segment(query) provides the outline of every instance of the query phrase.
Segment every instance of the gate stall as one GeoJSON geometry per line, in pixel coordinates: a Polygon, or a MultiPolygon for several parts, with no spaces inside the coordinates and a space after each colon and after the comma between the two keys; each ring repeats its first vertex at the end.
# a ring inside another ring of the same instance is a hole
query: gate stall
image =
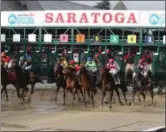
{"type": "Polygon", "coordinates": [[[114,57],[119,64],[122,70],[124,71],[125,65],[124,60],[124,56],[129,50],[134,49],[135,53],[135,58],[134,63],[138,65],[138,61],[141,57],[143,52],[147,49],[153,52],[153,68],[154,82],[160,76],[160,80],[166,80],[166,77],[164,76],[166,67],[166,56],[165,52],[166,48],[165,39],[166,34],[165,31],[165,11],[156,11],[110,11],[95,11],[95,14],[93,11],[70,11],[70,13],[67,11],[42,11],[34,12],[36,11],[14,12],[2,12],[1,18],[3,18],[1,22],[1,39],[2,43],[1,48],[2,51],[6,51],[10,55],[14,55],[18,58],[23,55],[25,55],[28,49],[30,50],[33,59],[32,60],[33,68],[37,70],[38,74],[42,76],[46,76],[49,69],[53,67],[57,57],[60,54],[64,54],[67,58],[68,61],[72,59],[79,63],[82,63],[86,61],[88,56],[95,56],[99,47],[103,48],[102,49],[102,54],[100,60],[102,65],[106,62],[103,62],[106,49],[110,49],[113,53],[114,57]],[[88,14],[95,15],[96,12],[103,16],[103,19],[90,17],[88,14]],[[76,22],[72,22],[68,15],[74,13],[76,22]],[[60,13],[64,19],[56,19],[60,13]],[[9,15],[13,13],[18,20],[12,19],[13,15],[9,15]],[[117,18],[119,19],[105,19],[111,16],[113,18],[117,18]],[[126,18],[123,22],[123,14],[126,18]],[[48,13],[53,15],[50,16],[52,17],[48,17],[48,13]],[[85,14],[87,19],[81,14],[85,14]]]}

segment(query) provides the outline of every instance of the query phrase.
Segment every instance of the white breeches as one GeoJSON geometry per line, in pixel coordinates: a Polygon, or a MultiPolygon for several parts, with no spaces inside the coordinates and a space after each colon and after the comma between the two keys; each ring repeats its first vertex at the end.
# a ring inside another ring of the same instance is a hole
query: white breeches
{"type": "Polygon", "coordinates": [[[10,63],[9,61],[8,66],[9,69],[12,68],[13,65],[11,61],[10,63]]]}
{"type": "Polygon", "coordinates": [[[147,67],[148,70],[152,71],[152,64],[148,64],[147,67]]]}
{"type": "Polygon", "coordinates": [[[116,75],[118,72],[118,70],[116,69],[112,69],[108,72],[112,74],[112,75],[116,75]]]}
{"type": "Polygon", "coordinates": [[[127,64],[125,69],[126,73],[129,69],[133,71],[134,69],[134,64],[127,64]]]}

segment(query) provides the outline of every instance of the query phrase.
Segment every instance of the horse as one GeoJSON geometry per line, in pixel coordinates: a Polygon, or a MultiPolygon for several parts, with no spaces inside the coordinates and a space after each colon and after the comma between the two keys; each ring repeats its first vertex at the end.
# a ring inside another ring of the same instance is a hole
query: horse
{"type": "Polygon", "coordinates": [[[79,89],[82,94],[81,88],[81,84],[80,86],[78,78],[75,72],[72,68],[68,66],[69,67],[65,67],[63,71],[64,77],[65,75],[66,84],[65,95],[67,96],[68,89],[70,92],[71,92],[73,97],[72,98],[72,108],[74,105],[75,94],[77,94],[79,101],[80,99],[78,93],[78,91],[79,89]]]}
{"type": "MultiPolygon", "coordinates": [[[[24,72],[22,73],[24,74],[23,77],[24,79],[25,77],[24,82],[25,80],[24,85],[26,82],[27,86],[29,83],[31,86],[31,95],[33,94],[35,85],[38,82],[43,83],[43,81],[37,76],[35,72],[29,71],[23,71],[20,69],[21,67],[17,65],[16,61],[14,60],[13,60],[8,64],[11,64],[7,67],[9,67],[9,72],[7,72],[7,70],[5,68],[1,67],[2,73],[1,75],[2,79],[2,85],[3,87],[1,93],[2,94],[5,89],[6,97],[7,101],[8,100],[8,96],[7,92],[6,87],[8,84],[12,84],[16,89],[17,93],[17,95],[20,99],[19,91],[19,87],[18,86],[20,82],[18,82],[17,77],[21,79],[18,80],[22,80],[21,77],[16,76],[16,69],[18,69],[18,71],[22,71],[20,73],[24,72]],[[11,72],[11,69],[15,70],[11,72]]],[[[30,96],[28,100],[29,100],[30,103],[30,96]]],[[[13,94],[14,96],[14,91],[13,94]]]]}
{"type": "Polygon", "coordinates": [[[17,86],[17,81],[16,83],[15,75],[12,73],[8,73],[6,69],[5,68],[1,66],[1,83],[2,87],[1,92],[1,98],[4,90],[6,94],[6,101],[8,101],[8,97],[7,88],[6,90],[7,85],[12,84],[16,89],[18,98],[20,98],[19,89],[17,86]]]}
{"type": "Polygon", "coordinates": [[[154,99],[153,101],[154,96],[153,87],[151,83],[151,76],[152,78],[151,73],[152,72],[148,71],[146,79],[144,75],[143,76],[139,68],[135,68],[133,76],[133,92],[132,103],[130,104],[134,105],[134,99],[137,92],[139,93],[139,97],[141,94],[143,97],[143,105],[145,108],[146,104],[146,95],[147,91],[149,91],[151,95],[152,103],[153,107],[154,105],[154,99]]]}
{"type": "Polygon", "coordinates": [[[94,108],[94,96],[96,91],[95,90],[93,86],[94,86],[94,81],[92,80],[94,77],[91,78],[91,76],[88,72],[85,66],[81,66],[80,70],[80,74],[81,86],[83,94],[83,97],[85,109],[87,107],[86,102],[86,94],[87,92],[89,99],[91,96],[92,105],[94,108]]]}
{"type": "Polygon", "coordinates": [[[133,71],[135,66],[132,59],[130,59],[132,58],[128,59],[125,69],[124,78],[127,83],[128,81],[128,84],[132,84],[133,71]]]}
{"type": "Polygon", "coordinates": [[[112,106],[112,101],[114,90],[115,90],[118,96],[119,102],[122,106],[123,105],[122,101],[120,99],[119,90],[118,92],[118,87],[115,83],[115,81],[112,75],[110,74],[108,69],[103,69],[103,71],[101,73],[101,80],[100,80],[102,87],[102,96],[101,103],[100,107],[103,107],[103,101],[107,90],[111,91],[110,92],[110,103],[109,107],[111,110],[112,106]]]}
{"type": "Polygon", "coordinates": [[[63,88],[63,96],[64,102],[63,102],[65,105],[65,94],[66,84],[63,72],[63,68],[60,64],[56,64],[54,68],[54,79],[56,83],[57,86],[55,98],[55,101],[57,101],[57,96],[60,88],[63,88]]]}

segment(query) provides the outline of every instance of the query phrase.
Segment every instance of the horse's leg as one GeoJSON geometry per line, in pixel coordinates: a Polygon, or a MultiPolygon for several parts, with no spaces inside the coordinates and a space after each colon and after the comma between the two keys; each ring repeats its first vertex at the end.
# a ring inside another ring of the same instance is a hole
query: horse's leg
{"type": "Polygon", "coordinates": [[[134,88],[133,90],[132,103],[130,104],[134,105],[134,101],[136,93],[136,90],[134,88]]]}
{"type": "Polygon", "coordinates": [[[32,83],[31,86],[31,96],[34,92],[34,88],[36,83],[32,83]]]}
{"type": "Polygon", "coordinates": [[[102,88],[102,96],[101,103],[100,107],[103,107],[103,103],[106,92],[105,88],[106,87],[102,88]]]}
{"type": "Polygon", "coordinates": [[[117,87],[116,86],[115,90],[117,94],[118,98],[120,104],[123,105],[123,102],[121,101],[119,91],[117,87]]]}
{"type": "Polygon", "coordinates": [[[58,86],[56,90],[55,96],[55,100],[57,103],[57,96],[59,92],[60,87],[58,86]]]}
{"type": "Polygon", "coordinates": [[[29,91],[28,87],[26,87],[26,93],[24,93],[28,96],[28,100],[29,104],[31,101],[31,97],[32,93],[30,92],[29,91]]]}
{"type": "Polygon", "coordinates": [[[112,99],[114,91],[114,89],[111,89],[110,94],[110,104],[109,109],[113,108],[112,107],[112,99]]]}
{"type": "Polygon", "coordinates": [[[138,96],[138,101],[141,102],[140,95],[139,93],[138,96]]]}
{"type": "Polygon", "coordinates": [[[63,88],[63,103],[65,106],[66,102],[66,91],[65,93],[66,89],[67,88],[63,88]]]}
{"type": "Polygon", "coordinates": [[[94,106],[94,97],[95,93],[94,95],[92,88],[90,92],[90,93],[92,104],[93,108],[94,106]]]}
{"type": "Polygon", "coordinates": [[[74,105],[75,95],[77,91],[76,87],[75,89],[74,87],[72,91],[72,97],[73,95],[72,100],[72,108],[74,105]]]}
{"type": "Polygon", "coordinates": [[[8,98],[8,93],[5,85],[5,90],[4,88],[6,95],[6,101],[10,100],[8,98]]]}
{"type": "Polygon", "coordinates": [[[152,101],[152,105],[154,108],[154,96],[153,87],[150,87],[150,91],[149,89],[152,101]]]}
{"type": "Polygon", "coordinates": [[[2,97],[3,91],[5,90],[6,97],[6,101],[8,101],[8,94],[6,89],[6,85],[4,85],[1,91],[1,99],[2,97]]]}
{"type": "Polygon", "coordinates": [[[83,88],[82,87],[83,95],[84,107],[87,108],[86,101],[86,90],[83,88]]]}
{"type": "Polygon", "coordinates": [[[78,90],[81,91],[80,88],[76,90],[76,93],[79,101],[81,101],[81,97],[80,99],[78,90]]]}
{"type": "Polygon", "coordinates": [[[140,93],[143,97],[143,107],[146,107],[146,95],[142,90],[140,93]]]}
{"type": "Polygon", "coordinates": [[[126,105],[128,101],[127,102],[126,93],[124,90],[124,89],[121,89],[125,100],[126,105]]]}
{"type": "Polygon", "coordinates": [[[90,103],[90,90],[88,88],[87,92],[88,98],[88,103],[90,103]]]}

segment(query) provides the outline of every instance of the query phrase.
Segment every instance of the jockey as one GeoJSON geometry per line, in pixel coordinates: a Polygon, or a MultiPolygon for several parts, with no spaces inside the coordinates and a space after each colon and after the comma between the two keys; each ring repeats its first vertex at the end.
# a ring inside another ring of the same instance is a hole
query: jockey
{"type": "Polygon", "coordinates": [[[4,67],[7,67],[9,62],[10,62],[11,58],[8,56],[7,56],[5,52],[2,52],[1,55],[1,60],[3,64],[4,62],[4,67]]]}
{"type": "Polygon", "coordinates": [[[120,70],[120,68],[118,64],[113,60],[115,59],[109,59],[109,61],[106,65],[106,69],[109,69],[109,73],[111,73],[112,74],[114,78],[117,83],[121,81],[120,80],[117,75],[120,70]]]}
{"type": "Polygon", "coordinates": [[[23,56],[22,55],[19,59],[19,66],[21,66],[23,70],[24,68],[25,70],[25,64],[24,66],[25,61],[25,57],[23,56]]]}
{"type": "Polygon", "coordinates": [[[141,71],[142,75],[145,77],[147,77],[148,67],[148,65],[145,61],[145,59],[140,59],[139,62],[138,67],[141,71]]]}
{"type": "Polygon", "coordinates": [[[128,70],[132,70],[133,71],[134,70],[134,66],[133,61],[134,57],[133,59],[134,55],[130,52],[128,52],[124,57],[124,61],[127,63],[125,69],[125,77],[126,79],[128,70]]]}
{"type": "Polygon", "coordinates": [[[80,72],[79,73],[80,69],[80,66],[77,64],[76,64],[74,60],[70,60],[69,65],[70,68],[72,68],[72,70],[74,73],[75,71],[78,78],[79,83],[79,85],[81,81],[80,80],[80,76],[79,78],[80,72]]]}
{"type": "Polygon", "coordinates": [[[146,61],[148,66],[148,70],[152,71],[152,54],[147,50],[146,52],[145,50],[144,57],[146,61]]]}
{"type": "Polygon", "coordinates": [[[25,67],[25,70],[31,70],[32,69],[31,58],[26,58],[26,62],[24,63],[25,67]]]}
{"type": "Polygon", "coordinates": [[[97,72],[97,67],[96,62],[91,58],[93,57],[88,57],[87,63],[85,64],[85,68],[86,67],[88,71],[90,71],[94,73],[97,72]]]}
{"type": "Polygon", "coordinates": [[[75,61],[74,60],[70,60],[69,65],[69,66],[73,71],[74,73],[76,70],[75,65],[75,61]]]}

